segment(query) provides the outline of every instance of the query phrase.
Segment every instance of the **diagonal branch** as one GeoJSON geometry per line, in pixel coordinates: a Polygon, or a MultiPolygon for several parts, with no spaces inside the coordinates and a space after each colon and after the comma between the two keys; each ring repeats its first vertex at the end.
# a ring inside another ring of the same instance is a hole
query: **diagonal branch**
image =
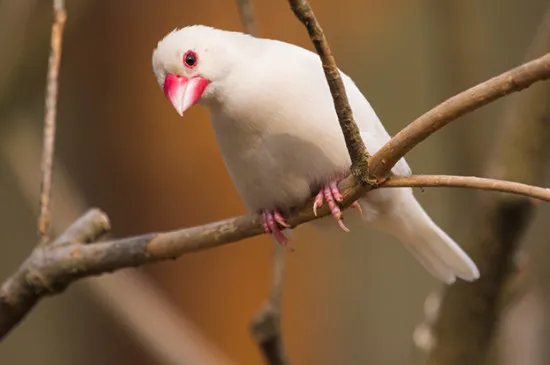
{"type": "Polygon", "coordinates": [[[528,87],[535,82],[550,78],[550,53],[531,61],[473,87],[445,101],[421,116],[398,133],[375,154],[370,162],[371,166],[370,172],[372,177],[382,177],[387,176],[397,161],[419,143],[444,126],[463,115],[511,93],[516,92],[528,87]]]}
{"type": "Polygon", "coordinates": [[[50,222],[50,207],[53,163],[55,144],[56,117],[58,93],[58,82],[61,57],[63,31],[67,16],[64,5],[64,0],[54,0],[53,5],[53,10],[54,20],[51,31],[51,47],[49,60],[47,88],[45,106],[44,135],[41,169],[42,178],[41,183],[40,206],[40,213],[38,221],[38,230],[41,237],[41,243],[47,242],[50,222]]]}
{"type": "Polygon", "coordinates": [[[333,99],[338,118],[352,163],[351,170],[353,176],[360,182],[367,182],[369,165],[368,160],[369,155],[362,139],[358,128],[355,122],[342,79],[324,33],[311,8],[307,0],[289,0],[290,5],[292,10],[296,16],[305,26],[318,54],[320,56],[325,74],[333,99]]]}

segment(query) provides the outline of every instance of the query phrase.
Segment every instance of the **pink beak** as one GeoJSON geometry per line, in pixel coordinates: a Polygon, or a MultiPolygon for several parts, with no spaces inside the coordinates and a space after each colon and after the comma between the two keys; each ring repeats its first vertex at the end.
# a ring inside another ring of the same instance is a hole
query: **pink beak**
{"type": "Polygon", "coordinates": [[[179,115],[182,116],[185,111],[199,100],[206,87],[208,84],[208,80],[200,76],[196,76],[189,78],[172,74],[167,74],[164,81],[164,92],[166,96],[175,108],[179,115]]]}

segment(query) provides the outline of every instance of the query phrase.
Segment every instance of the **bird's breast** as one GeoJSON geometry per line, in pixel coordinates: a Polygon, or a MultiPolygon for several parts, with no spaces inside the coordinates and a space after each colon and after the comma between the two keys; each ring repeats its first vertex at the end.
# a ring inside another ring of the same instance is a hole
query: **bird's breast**
{"type": "Polygon", "coordinates": [[[320,137],[318,132],[300,133],[301,128],[288,126],[286,121],[257,121],[247,121],[213,113],[211,119],[213,124],[215,137],[229,173],[237,190],[249,211],[256,212],[266,209],[278,208],[284,210],[297,206],[311,196],[321,184],[345,172],[349,166],[349,159],[343,142],[324,133],[320,137]]]}

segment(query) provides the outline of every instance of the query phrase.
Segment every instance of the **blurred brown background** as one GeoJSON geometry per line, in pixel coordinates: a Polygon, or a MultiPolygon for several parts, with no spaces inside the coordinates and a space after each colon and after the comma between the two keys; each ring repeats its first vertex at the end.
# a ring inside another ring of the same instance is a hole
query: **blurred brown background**
{"type": "MultiPolygon", "coordinates": [[[[224,167],[212,135],[206,111],[201,107],[192,108],[181,120],[159,90],[151,68],[151,53],[157,41],[174,28],[199,23],[234,30],[243,30],[233,0],[97,1],[67,1],[68,14],[61,75],[56,174],[66,171],[85,206],[99,206],[110,215],[114,237],[193,226],[245,212],[224,167]]],[[[549,1],[539,0],[507,0],[341,1],[313,0],[312,5],[328,37],[340,67],[358,83],[391,134],[439,102],[465,88],[519,64],[549,1]]],[[[288,352],[294,364],[415,364],[422,355],[411,340],[415,326],[422,321],[424,298],[439,285],[396,241],[380,233],[341,235],[331,241],[304,227],[295,235],[295,252],[288,253],[283,305],[283,333],[288,352]]],[[[39,189],[39,167],[35,155],[40,143],[51,12],[49,1],[0,0],[0,271],[1,278],[14,271],[29,252],[35,239],[36,202],[29,201],[29,191],[39,189]],[[27,185],[22,184],[16,170],[26,171],[27,185]]],[[[213,345],[238,364],[260,364],[261,357],[248,332],[249,321],[268,294],[271,266],[271,245],[265,236],[138,269],[151,277],[181,311],[213,345]]],[[[84,283],[76,283],[63,295],[44,300],[0,346],[1,364],[160,364],[159,360],[129,335],[128,331],[84,283]]],[[[499,101],[454,123],[408,154],[409,165],[418,173],[480,174],[499,127],[503,103],[499,101]]],[[[434,219],[460,243],[467,237],[472,205],[481,192],[429,188],[416,194],[434,219]]],[[[293,16],[286,1],[258,0],[253,2],[260,35],[311,47],[304,28],[293,16]]],[[[550,217],[550,208],[543,204],[528,236],[527,250],[532,256],[536,280],[546,278],[545,261],[550,255],[544,221],[550,217]]],[[[550,286],[539,280],[541,288],[520,323],[528,323],[530,316],[537,316],[537,342],[549,339],[544,311],[550,286]]],[[[59,214],[70,198],[58,184],[54,192],[54,214],[59,214]]],[[[542,346],[538,355],[525,364],[542,364],[549,354],[542,346]]]]}

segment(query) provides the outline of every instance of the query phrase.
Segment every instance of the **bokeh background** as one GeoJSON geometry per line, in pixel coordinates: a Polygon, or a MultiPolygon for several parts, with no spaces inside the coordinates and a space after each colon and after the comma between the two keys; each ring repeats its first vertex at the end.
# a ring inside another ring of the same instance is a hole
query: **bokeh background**
{"type": "MultiPolygon", "coordinates": [[[[244,213],[244,208],[226,172],[213,138],[205,109],[194,107],[181,120],[159,90],[151,68],[151,54],[158,40],[174,28],[199,23],[232,30],[242,30],[234,0],[67,1],[69,16],[65,36],[60,84],[54,199],[55,226],[61,229],[88,206],[99,206],[110,215],[114,237],[193,226],[244,213]]],[[[181,348],[202,349],[218,359],[186,363],[261,364],[261,354],[249,334],[249,321],[269,293],[272,247],[268,238],[263,236],[165,262],[81,282],[70,287],[65,294],[44,300],[0,346],[1,364],[162,364],[166,362],[119,310],[141,302],[118,286],[106,291],[109,280],[135,270],[162,295],[195,337],[178,339],[156,322],[154,309],[143,304],[133,319],[148,324],[157,342],[181,342],[181,348]]],[[[391,134],[449,96],[520,63],[548,4],[545,0],[442,0],[341,1],[315,0],[311,2],[331,44],[339,66],[358,83],[391,134]]],[[[413,340],[414,328],[423,321],[425,297],[440,287],[394,238],[372,231],[325,237],[304,226],[296,234],[293,253],[287,253],[283,306],[283,334],[288,353],[294,364],[418,364],[423,355],[413,340]]],[[[40,138],[51,19],[50,1],[0,0],[0,278],[11,274],[34,245],[38,202],[40,138]]],[[[480,174],[501,125],[505,101],[498,101],[449,126],[410,152],[407,159],[416,173],[480,174]]],[[[550,258],[546,220],[550,217],[550,208],[542,204],[527,236],[526,251],[530,254],[536,286],[509,314],[510,328],[502,337],[511,344],[528,337],[527,346],[511,347],[501,363],[544,364],[548,358],[547,285],[546,261],[550,258]]],[[[473,214],[471,207],[483,192],[448,189],[427,189],[416,194],[431,216],[461,244],[467,237],[473,214]]],[[[292,14],[286,1],[254,0],[254,11],[261,36],[292,42],[312,49],[305,30],[292,14]]]]}

